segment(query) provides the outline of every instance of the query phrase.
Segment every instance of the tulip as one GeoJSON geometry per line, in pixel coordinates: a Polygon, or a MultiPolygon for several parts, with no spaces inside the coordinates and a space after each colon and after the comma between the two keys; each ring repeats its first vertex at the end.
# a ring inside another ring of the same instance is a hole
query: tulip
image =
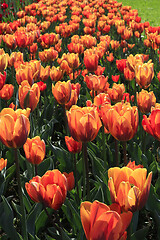
{"type": "Polygon", "coordinates": [[[45,69],[41,64],[40,74],[40,78],[43,82],[47,80],[49,78],[50,74],[50,66],[46,66],[45,69]]]}
{"type": "Polygon", "coordinates": [[[55,210],[57,210],[61,207],[64,202],[66,198],[67,192],[67,180],[64,174],[62,174],[59,170],[55,169],[54,170],[50,170],[45,173],[42,177],[36,176],[32,178],[29,182],[29,183],[24,184],[28,194],[33,201],[42,203],[47,207],[49,207],[55,210]]]}
{"type": "Polygon", "coordinates": [[[67,82],[63,81],[64,82],[58,81],[55,85],[55,87],[52,83],[52,92],[56,100],[59,104],[67,104],[69,101],[71,97],[71,93],[72,89],[70,81],[68,80],[67,82]]]}
{"type": "Polygon", "coordinates": [[[41,81],[39,82],[37,82],[37,84],[41,92],[45,90],[46,90],[47,86],[46,83],[45,83],[41,81]]]}
{"type": "Polygon", "coordinates": [[[143,63],[144,59],[142,54],[136,54],[134,57],[131,53],[127,58],[126,65],[128,69],[129,67],[130,71],[134,72],[135,70],[135,66],[140,63],[143,63]]]}
{"type": "Polygon", "coordinates": [[[31,138],[33,139],[27,138],[27,140],[23,146],[26,158],[30,163],[35,164],[40,164],[43,160],[45,156],[45,144],[44,140],[41,140],[39,136],[35,136],[37,137],[31,138]]]}
{"type": "Polygon", "coordinates": [[[158,107],[151,109],[151,113],[147,119],[147,116],[145,115],[143,115],[142,125],[144,130],[155,138],[160,141],[160,130],[159,126],[160,122],[159,124],[160,114],[160,108],[158,107]]]}
{"type": "Polygon", "coordinates": [[[149,92],[143,89],[142,90],[142,91],[138,93],[137,94],[137,102],[138,108],[142,113],[146,114],[150,112],[151,110],[152,105],[154,107],[156,103],[156,98],[153,92],[154,91],[149,92]]]}
{"type": "Polygon", "coordinates": [[[108,88],[107,91],[108,94],[111,100],[115,103],[116,103],[122,100],[123,95],[125,91],[125,87],[123,83],[122,84],[118,84],[114,83],[113,84],[112,88],[108,88]]]}
{"type": "Polygon", "coordinates": [[[67,55],[67,59],[66,59],[68,63],[70,68],[75,69],[79,67],[80,63],[78,54],[72,53],[68,53],[67,55]]]}
{"type": "Polygon", "coordinates": [[[14,65],[16,62],[20,62],[23,63],[23,53],[19,52],[12,52],[10,56],[8,61],[8,65],[9,67],[14,65]]]}
{"type": "Polygon", "coordinates": [[[32,111],[36,108],[39,101],[40,95],[40,90],[37,84],[35,82],[32,86],[32,88],[29,84],[27,80],[26,80],[22,82],[20,86],[19,84],[19,100],[21,108],[23,108],[23,109],[27,107],[31,108],[31,112],[32,111]]]}
{"type": "Polygon", "coordinates": [[[84,78],[84,82],[85,81],[87,86],[90,90],[99,91],[107,91],[108,87],[109,89],[108,77],[106,77],[103,75],[98,76],[96,75],[88,74],[90,75],[86,75],[84,78]]]}
{"type": "Polygon", "coordinates": [[[130,71],[130,69],[126,67],[124,70],[124,76],[127,81],[132,81],[133,80],[135,76],[134,72],[130,71]]]}
{"type": "Polygon", "coordinates": [[[100,128],[102,124],[101,123],[98,113],[95,108],[91,107],[84,107],[82,108],[75,105],[73,105],[69,111],[67,113],[68,122],[69,128],[71,135],[76,141],[81,142],[86,142],[93,141],[97,135],[100,128]]]}
{"type": "Polygon", "coordinates": [[[126,230],[130,223],[132,218],[132,212],[129,211],[124,213],[121,213],[120,208],[118,204],[113,204],[109,206],[103,203],[96,201],[92,203],[87,201],[86,202],[82,202],[80,208],[80,215],[82,224],[87,240],[101,240],[99,239],[111,240],[109,239],[115,240],[126,239],[127,235],[126,230]]]}
{"type": "Polygon", "coordinates": [[[84,63],[86,68],[89,72],[93,72],[97,70],[98,66],[98,62],[99,58],[98,55],[91,50],[85,50],[84,53],[84,63]]]}
{"type": "Polygon", "coordinates": [[[4,160],[2,157],[0,160],[0,171],[2,171],[7,165],[7,159],[4,160]]]}
{"type": "Polygon", "coordinates": [[[113,76],[112,74],[112,81],[114,82],[118,82],[119,80],[120,75],[115,75],[113,76]]]}
{"type": "Polygon", "coordinates": [[[27,65],[23,65],[21,64],[19,68],[16,69],[16,80],[19,85],[24,81],[28,81],[28,82],[31,86],[34,82],[33,78],[33,74],[31,66],[27,65]]]}
{"type": "Polygon", "coordinates": [[[7,68],[8,62],[8,54],[5,54],[4,50],[0,55],[0,72],[2,72],[7,68]]]}
{"type": "Polygon", "coordinates": [[[126,59],[122,59],[120,60],[116,60],[116,65],[118,70],[122,73],[124,73],[124,69],[126,68],[126,59]]]}
{"type": "Polygon", "coordinates": [[[148,63],[141,64],[137,64],[135,68],[135,77],[136,81],[141,88],[145,88],[145,89],[149,87],[154,76],[154,67],[152,62],[150,61],[146,62],[148,63]]]}
{"type": "Polygon", "coordinates": [[[109,131],[114,138],[120,141],[127,141],[133,138],[137,131],[138,127],[138,111],[136,106],[131,107],[130,103],[124,103],[120,102],[111,107],[107,113],[107,117],[108,123],[107,121],[108,129],[109,131]]]}
{"type": "Polygon", "coordinates": [[[5,70],[3,75],[0,71],[0,91],[2,89],[5,83],[6,77],[6,73],[5,70]]]}
{"type": "Polygon", "coordinates": [[[14,90],[14,86],[11,84],[5,84],[1,90],[0,91],[0,98],[4,100],[8,100],[11,99],[12,95],[13,97],[14,90]]]}
{"type": "Polygon", "coordinates": [[[56,68],[54,65],[50,70],[50,76],[51,80],[57,82],[61,80],[63,76],[63,72],[61,68],[59,67],[56,68]]]}
{"type": "Polygon", "coordinates": [[[133,169],[126,166],[126,167],[121,168],[117,167],[111,168],[108,171],[108,185],[110,192],[111,197],[111,201],[114,203],[118,203],[121,207],[122,211],[126,211],[130,210],[130,211],[134,212],[143,208],[148,198],[149,194],[152,177],[152,172],[149,173],[147,178],[146,179],[147,173],[147,169],[143,168],[139,168],[133,169]]]}
{"type": "Polygon", "coordinates": [[[75,141],[72,137],[66,136],[65,137],[65,142],[68,149],[71,153],[79,153],[81,151],[82,147],[82,143],[80,142],[75,141]]]}
{"type": "Polygon", "coordinates": [[[65,172],[62,173],[65,175],[65,176],[67,180],[67,191],[71,191],[74,187],[75,185],[75,181],[74,177],[73,172],[70,172],[69,174],[65,172]]]}
{"type": "Polygon", "coordinates": [[[9,108],[4,108],[0,113],[0,126],[1,124],[0,133],[0,141],[5,145],[10,148],[18,148],[22,146],[26,141],[29,133],[30,131],[30,123],[28,117],[28,109],[22,112],[22,110],[18,110],[14,111],[13,109],[9,108]]]}

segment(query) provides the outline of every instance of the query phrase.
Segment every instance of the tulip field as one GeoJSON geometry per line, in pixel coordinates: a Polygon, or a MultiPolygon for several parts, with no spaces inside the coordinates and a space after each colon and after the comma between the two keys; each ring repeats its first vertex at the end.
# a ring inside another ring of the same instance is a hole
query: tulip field
{"type": "Polygon", "coordinates": [[[152,26],[149,21],[143,22],[137,11],[130,6],[124,6],[120,1],[108,0],[47,0],[23,1],[1,1],[0,24],[0,239],[5,240],[143,240],[160,240],[160,26],[152,26]]]}

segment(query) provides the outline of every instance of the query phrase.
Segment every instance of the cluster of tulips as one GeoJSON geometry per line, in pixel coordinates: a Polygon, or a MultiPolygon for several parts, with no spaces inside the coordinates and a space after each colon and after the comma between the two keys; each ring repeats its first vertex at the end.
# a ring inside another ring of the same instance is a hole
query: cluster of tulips
{"type": "MultiPolygon", "coordinates": [[[[133,217],[139,210],[143,211],[148,199],[153,175],[153,182],[154,196],[160,199],[159,190],[159,168],[160,114],[159,91],[160,73],[159,69],[160,53],[160,27],[151,27],[148,21],[142,23],[137,11],[129,6],[122,6],[121,2],[110,0],[91,1],[81,0],[41,0],[27,6],[16,14],[14,22],[0,22],[0,140],[1,144],[0,175],[0,206],[2,212],[10,207],[13,219],[9,221],[8,215],[4,216],[4,221],[0,220],[0,226],[2,233],[11,239],[71,239],[104,240],[129,240],[136,229],[133,217]],[[13,198],[8,195],[13,181],[18,189],[18,195],[13,198]],[[47,220],[52,228],[47,227],[47,220]],[[8,230],[8,220],[11,225],[8,230]],[[30,220],[34,218],[35,224],[30,220]]],[[[147,211],[155,210],[148,204],[147,211]]],[[[160,214],[158,209],[155,215],[160,214]]]]}

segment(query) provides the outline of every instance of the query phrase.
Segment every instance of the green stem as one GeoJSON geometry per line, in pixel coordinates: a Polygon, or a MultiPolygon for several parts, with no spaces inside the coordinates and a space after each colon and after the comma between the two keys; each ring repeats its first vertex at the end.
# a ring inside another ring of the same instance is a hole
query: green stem
{"type": "Polygon", "coordinates": [[[78,201],[79,202],[80,202],[79,191],[78,183],[77,174],[76,160],[76,156],[77,155],[73,154],[74,167],[75,181],[77,191],[78,201]]]}
{"type": "Polygon", "coordinates": [[[106,144],[105,140],[107,140],[105,138],[104,125],[102,125],[102,139],[103,153],[104,167],[107,168],[107,164],[106,151],[106,144]]]}
{"type": "MultiPolygon", "coordinates": [[[[60,229],[59,224],[58,225],[54,223],[56,222],[52,219],[52,218],[50,214],[48,212],[47,207],[46,209],[45,205],[43,205],[44,209],[45,212],[49,220],[55,228],[55,229],[59,231],[60,234],[61,230],[61,227],[60,229]]],[[[55,218],[56,220],[56,217],[55,218]]]]}
{"type": "Polygon", "coordinates": [[[119,164],[119,150],[118,141],[115,139],[114,138],[115,144],[115,157],[116,165],[118,168],[119,164]]]}
{"type": "Polygon", "coordinates": [[[63,110],[64,120],[65,134],[68,135],[69,135],[68,132],[69,132],[68,127],[68,123],[66,113],[65,104],[62,105],[63,110]]]}
{"type": "Polygon", "coordinates": [[[126,167],[127,163],[127,156],[126,145],[126,141],[123,141],[123,154],[124,164],[126,167]]]}
{"type": "MultiPolygon", "coordinates": [[[[86,180],[87,194],[87,199],[85,200],[89,200],[90,198],[90,191],[89,176],[89,169],[87,155],[87,143],[83,142],[82,146],[83,156],[83,161],[85,172],[84,170],[85,174],[83,177],[84,177],[83,189],[85,189],[84,182],[85,184],[85,180],[86,180]]],[[[84,197],[85,192],[85,190],[83,195],[84,197]]]]}
{"type": "Polygon", "coordinates": [[[142,151],[145,155],[146,147],[146,130],[145,132],[142,128],[143,137],[142,146],[142,151]]]}
{"type": "Polygon", "coordinates": [[[16,149],[14,149],[15,156],[16,172],[18,187],[19,200],[20,200],[21,213],[22,217],[21,215],[22,228],[22,232],[23,238],[24,240],[28,240],[27,230],[26,225],[27,227],[26,221],[26,217],[25,208],[23,200],[23,197],[21,185],[20,173],[20,169],[18,157],[18,150],[16,149]]]}

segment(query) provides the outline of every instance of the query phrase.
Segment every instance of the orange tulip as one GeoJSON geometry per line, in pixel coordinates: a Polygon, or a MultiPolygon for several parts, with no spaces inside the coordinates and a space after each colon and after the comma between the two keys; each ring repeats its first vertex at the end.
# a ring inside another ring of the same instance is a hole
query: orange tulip
{"type": "Polygon", "coordinates": [[[0,126],[1,124],[0,133],[0,141],[5,145],[10,148],[18,148],[20,147],[26,142],[28,134],[29,134],[30,130],[30,123],[28,117],[30,111],[29,109],[25,110],[17,109],[15,112],[13,109],[9,108],[4,108],[0,113],[0,126]]]}
{"type": "Polygon", "coordinates": [[[59,209],[65,201],[67,193],[67,180],[65,176],[59,170],[55,169],[54,170],[50,170],[45,173],[42,177],[36,176],[32,178],[29,182],[25,184],[25,187],[31,199],[36,202],[40,202],[44,204],[46,206],[54,209],[55,210],[59,209]]]}
{"type": "Polygon", "coordinates": [[[127,237],[127,232],[125,232],[131,221],[132,217],[132,212],[128,211],[128,212],[121,213],[120,208],[118,204],[113,204],[109,206],[108,206],[103,203],[96,201],[92,203],[87,201],[86,202],[82,202],[80,208],[80,215],[82,224],[87,240],[98,240],[102,239],[109,240],[118,240],[122,239],[125,240],[127,237]]]}
{"type": "Polygon", "coordinates": [[[134,212],[141,209],[145,204],[148,198],[149,194],[152,177],[152,173],[151,171],[146,179],[147,173],[147,169],[143,168],[140,168],[132,169],[128,167],[118,168],[120,167],[113,167],[115,168],[110,168],[108,171],[108,185],[110,192],[111,197],[111,201],[114,203],[118,203],[121,207],[122,211],[126,211],[130,210],[134,212]]]}
{"type": "Polygon", "coordinates": [[[11,84],[5,84],[1,90],[0,91],[0,98],[5,100],[9,100],[13,95],[14,91],[14,86],[11,84]]]}
{"type": "Polygon", "coordinates": [[[79,67],[80,63],[78,54],[73,53],[69,53],[66,55],[66,59],[68,63],[70,68],[75,69],[79,67]]]}
{"type": "Polygon", "coordinates": [[[6,55],[4,51],[3,51],[2,52],[0,55],[0,72],[3,72],[7,67],[8,63],[8,59],[9,57],[7,53],[6,55]]]}
{"type": "Polygon", "coordinates": [[[45,81],[49,78],[50,74],[50,66],[46,66],[45,69],[41,64],[40,75],[40,79],[43,81],[45,81]]]}
{"type": "Polygon", "coordinates": [[[147,116],[145,115],[143,115],[142,125],[144,130],[155,138],[160,141],[160,130],[159,126],[160,122],[160,107],[156,107],[151,110],[151,113],[147,119],[147,116]]]}
{"type": "Polygon", "coordinates": [[[134,72],[130,71],[130,69],[126,67],[125,69],[124,67],[124,76],[126,80],[131,81],[133,80],[135,76],[134,72]]]}
{"type": "Polygon", "coordinates": [[[25,65],[21,64],[20,67],[19,66],[16,70],[16,80],[19,85],[24,81],[26,81],[26,79],[31,86],[34,82],[33,78],[33,74],[31,66],[27,65],[25,65]]]}
{"type": "Polygon", "coordinates": [[[81,142],[86,142],[93,141],[97,135],[100,128],[102,124],[101,123],[98,112],[97,111],[94,107],[84,107],[82,108],[75,105],[73,105],[69,111],[67,113],[68,122],[69,128],[71,135],[76,141],[81,142]]]}
{"type": "Polygon", "coordinates": [[[7,165],[7,159],[4,160],[2,157],[0,160],[0,171],[2,171],[7,165]]]}
{"type": "Polygon", "coordinates": [[[70,172],[69,174],[65,172],[62,173],[65,175],[65,176],[67,180],[67,191],[71,191],[74,187],[75,185],[75,181],[74,177],[73,172],[70,172]]]}
{"type": "Polygon", "coordinates": [[[143,63],[144,59],[142,54],[136,54],[134,57],[131,53],[127,58],[126,65],[128,69],[129,67],[130,71],[134,72],[135,70],[135,66],[139,63],[143,63]]]}
{"type": "Polygon", "coordinates": [[[120,141],[127,141],[133,138],[137,131],[138,127],[138,111],[136,106],[131,107],[130,103],[126,102],[126,103],[119,102],[110,108],[107,113],[107,117],[108,123],[107,121],[108,129],[109,131],[114,138],[120,141]]]}
{"type": "Polygon", "coordinates": [[[72,89],[70,81],[68,80],[67,82],[63,81],[64,82],[58,81],[55,85],[55,87],[52,83],[52,92],[56,100],[59,104],[67,104],[69,101],[71,97],[71,93],[72,89]]]}
{"type": "Polygon", "coordinates": [[[111,100],[115,103],[116,103],[122,100],[123,95],[125,91],[125,87],[123,83],[122,84],[118,84],[114,83],[113,84],[112,88],[108,88],[107,91],[108,94],[111,100]]]}
{"type": "Polygon", "coordinates": [[[10,56],[9,55],[8,64],[9,67],[13,66],[16,62],[20,62],[23,63],[23,53],[19,52],[12,52],[10,56]]]}
{"type": "Polygon", "coordinates": [[[5,83],[6,77],[6,73],[5,70],[3,75],[0,71],[0,91],[2,89],[5,83]]]}
{"type": "Polygon", "coordinates": [[[80,142],[75,141],[72,137],[66,136],[65,137],[65,142],[68,149],[71,153],[79,153],[81,151],[82,147],[82,143],[80,142]]]}
{"type": "Polygon", "coordinates": [[[93,72],[97,70],[98,66],[98,62],[99,58],[97,54],[92,51],[94,50],[88,50],[88,49],[84,51],[84,63],[86,68],[89,72],[93,72]]]}
{"type": "Polygon", "coordinates": [[[143,89],[142,90],[142,91],[138,93],[137,94],[137,102],[138,108],[142,113],[146,114],[150,112],[151,111],[151,107],[154,106],[155,106],[156,102],[156,98],[153,92],[154,91],[149,92],[143,89]]]}
{"type": "Polygon", "coordinates": [[[85,81],[87,86],[90,90],[99,91],[107,91],[108,87],[109,89],[108,77],[106,77],[103,75],[98,76],[96,75],[88,74],[90,75],[86,75],[84,78],[84,82],[85,81]]]}
{"type": "Polygon", "coordinates": [[[40,95],[40,90],[37,84],[35,82],[32,86],[32,88],[29,84],[27,80],[26,80],[22,82],[20,86],[19,84],[19,100],[21,108],[23,108],[23,109],[27,107],[31,108],[31,112],[32,111],[36,108],[39,101],[40,95]]]}
{"type": "Polygon", "coordinates": [[[54,65],[50,70],[50,76],[51,80],[57,82],[61,80],[63,76],[63,72],[61,68],[59,67],[56,68],[54,65]]]}
{"type": "Polygon", "coordinates": [[[65,109],[68,110],[72,107],[71,106],[76,104],[78,99],[77,91],[72,89],[71,92],[71,96],[69,102],[65,104],[65,109]]]}
{"type": "Polygon", "coordinates": [[[154,76],[154,65],[151,61],[151,60],[146,63],[142,64],[137,64],[135,68],[135,77],[136,81],[141,88],[145,88],[145,89],[149,87],[154,76]]]}
{"type": "Polygon", "coordinates": [[[40,164],[43,160],[45,156],[45,144],[44,140],[41,140],[39,136],[35,136],[37,137],[31,138],[33,139],[27,138],[27,140],[23,146],[26,158],[30,163],[35,164],[40,164]]]}

